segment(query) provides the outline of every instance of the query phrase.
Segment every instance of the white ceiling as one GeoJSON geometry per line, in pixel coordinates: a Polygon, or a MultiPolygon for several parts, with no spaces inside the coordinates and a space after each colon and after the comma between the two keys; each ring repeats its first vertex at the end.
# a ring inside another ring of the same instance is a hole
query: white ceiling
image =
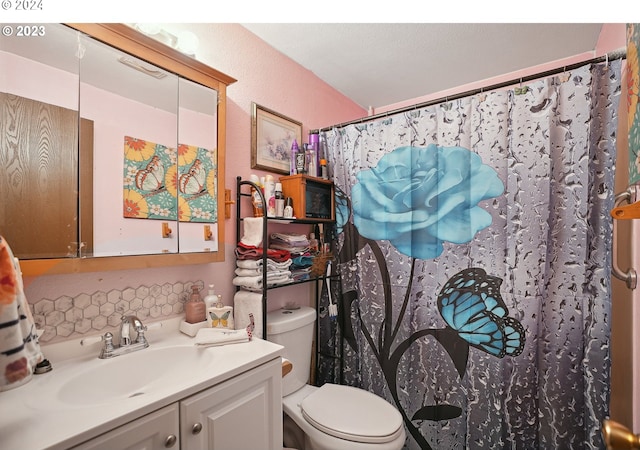
{"type": "Polygon", "coordinates": [[[364,108],[377,108],[432,94],[459,86],[595,50],[602,23],[505,23],[401,24],[379,23],[355,24],[333,23],[329,24],[311,23],[300,24],[286,23],[242,23],[243,26],[284,54],[308,69],[337,90],[364,108]]]}

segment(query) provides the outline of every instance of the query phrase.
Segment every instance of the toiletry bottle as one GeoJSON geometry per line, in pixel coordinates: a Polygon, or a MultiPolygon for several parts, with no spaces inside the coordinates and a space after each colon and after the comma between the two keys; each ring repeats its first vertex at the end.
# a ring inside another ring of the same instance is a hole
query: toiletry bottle
{"type": "Polygon", "coordinates": [[[294,214],[292,198],[288,196],[285,200],[285,204],[283,216],[285,218],[293,218],[294,214]]]}
{"type": "Polygon", "coordinates": [[[274,179],[272,175],[268,175],[265,177],[264,190],[264,194],[267,205],[267,217],[276,217],[276,208],[275,187],[275,183],[274,179]]]}
{"type": "Polygon", "coordinates": [[[318,177],[317,162],[317,154],[312,144],[307,144],[307,152],[306,156],[307,160],[307,172],[309,176],[318,177]]]}
{"type": "Polygon", "coordinates": [[[320,174],[321,178],[326,179],[328,179],[327,163],[326,159],[321,159],[320,162],[320,174]]]}
{"type": "Polygon", "coordinates": [[[193,324],[201,322],[206,320],[206,306],[202,298],[196,285],[191,286],[192,291],[190,295],[189,301],[185,304],[186,316],[186,322],[193,324]]]}
{"type": "Polygon", "coordinates": [[[296,170],[296,174],[303,174],[307,172],[305,171],[306,165],[306,158],[304,145],[303,143],[303,148],[299,150],[296,154],[295,158],[296,170]]]}
{"type": "Polygon", "coordinates": [[[276,213],[276,217],[283,217],[284,213],[285,199],[282,190],[282,185],[279,181],[275,186],[275,193],[276,213]]]}
{"type": "Polygon", "coordinates": [[[207,313],[209,322],[212,328],[225,328],[234,329],[233,306],[226,306],[222,303],[221,296],[217,294],[217,301],[215,305],[211,307],[207,308],[207,313]]]}
{"type": "Polygon", "coordinates": [[[214,284],[209,284],[208,287],[208,292],[206,296],[204,297],[204,301],[206,308],[209,308],[215,306],[218,300],[218,296],[216,294],[215,296],[214,288],[214,284]]]}
{"type": "Polygon", "coordinates": [[[314,255],[318,253],[318,241],[313,233],[309,235],[308,243],[309,241],[309,252],[314,255]]]}
{"type": "Polygon", "coordinates": [[[319,133],[320,132],[316,131],[309,134],[309,142],[311,146],[315,156],[315,161],[316,173],[311,174],[314,176],[320,176],[319,168],[321,156],[320,153],[320,138],[319,133]]]}
{"type": "Polygon", "coordinates": [[[296,139],[294,139],[291,147],[290,164],[290,175],[295,175],[297,172],[297,154],[300,152],[299,147],[296,139]]]}
{"type": "MultiPolygon", "coordinates": [[[[260,217],[264,216],[263,205],[260,195],[256,189],[252,188],[252,197],[251,195],[254,217],[260,217]]],[[[250,181],[257,185],[261,190],[260,178],[256,175],[251,173],[250,177],[250,181]]]]}
{"type": "Polygon", "coordinates": [[[304,174],[310,174],[309,171],[309,166],[311,161],[310,158],[311,153],[310,149],[310,145],[305,143],[304,145],[303,143],[304,155],[304,174]]]}

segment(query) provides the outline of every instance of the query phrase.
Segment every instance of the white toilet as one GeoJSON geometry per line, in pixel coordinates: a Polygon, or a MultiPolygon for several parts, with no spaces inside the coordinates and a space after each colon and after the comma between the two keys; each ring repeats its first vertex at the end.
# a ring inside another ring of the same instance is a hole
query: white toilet
{"type": "Polygon", "coordinates": [[[404,446],[406,436],[402,416],[396,408],[384,399],[363,389],[333,384],[326,384],[318,388],[307,384],[309,379],[312,347],[316,311],[308,306],[297,309],[280,309],[267,314],[267,339],[284,347],[284,357],[292,363],[294,369],[283,378],[284,446],[305,450],[399,450],[404,446]]]}

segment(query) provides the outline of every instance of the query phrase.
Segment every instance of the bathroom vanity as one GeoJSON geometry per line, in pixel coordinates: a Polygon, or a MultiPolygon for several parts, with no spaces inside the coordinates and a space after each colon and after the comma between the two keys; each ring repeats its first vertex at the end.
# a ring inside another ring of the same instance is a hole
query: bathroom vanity
{"type": "Polygon", "coordinates": [[[52,372],[34,376],[31,381],[20,387],[0,393],[0,448],[41,449],[225,449],[282,449],[282,408],[281,404],[282,346],[255,338],[251,342],[212,347],[196,347],[192,337],[181,334],[178,330],[179,320],[164,321],[162,329],[150,329],[146,334],[151,345],[146,349],[105,360],[98,358],[101,342],[82,346],[79,339],[42,347],[53,366],[52,372]]]}

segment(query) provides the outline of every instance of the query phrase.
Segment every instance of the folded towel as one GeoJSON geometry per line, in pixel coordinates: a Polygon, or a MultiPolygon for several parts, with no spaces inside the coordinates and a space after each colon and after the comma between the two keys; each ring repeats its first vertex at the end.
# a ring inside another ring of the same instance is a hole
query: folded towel
{"type": "Polygon", "coordinates": [[[287,250],[293,253],[301,253],[308,249],[310,244],[305,234],[285,233],[272,233],[270,236],[269,247],[275,249],[282,249],[287,250]]]}
{"type": "MultiPolygon", "coordinates": [[[[249,269],[262,269],[263,265],[263,259],[247,259],[243,260],[237,260],[236,264],[238,268],[249,269]]],[[[292,264],[292,260],[288,259],[280,262],[267,258],[266,261],[267,270],[284,270],[289,268],[292,264]]]]}
{"type": "Polygon", "coordinates": [[[205,328],[198,329],[198,331],[195,337],[195,346],[216,346],[246,342],[247,342],[251,339],[248,331],[244,329],[242,330],[233,330],[214,328],[205,328]]]}
{"type": "Polygon", "coordinates": [[[277,240],[291,244],[298,245],[308,245],[308,240],[306,234],[290,233],[271,233],[271,239],[277,240]]]}
{"type": "MultiPolygon", "coordinates": [[[[247,276],[247,277],[262,276],[263,272],[262,269],[251,269],[235,268],[235,274],[242,277],[247,276]]],[[[286,276],[290,275],[291,271],[286,269],[284,270],[269,270],[268,268],[267,273],[268,279],[275,278],[285,275],[286,276]]]]}
{"type": "MultiPolygon", "coordinates": [[[[250,246],[246,245],[239,241],[235,250],[237,260],[244,260],[251,259],[256,260],[263,257],[264,252],[262,247],[250,246]]],[[[291,258],[291,253],[286,250],[267,249],[267,258],[280,262],[285,261],[291,258]]]]}
{"type": "MultiPolygon", "coordinates": [[[[232,282],[234,286],[257,290],[262,288],[263,282],[263,275],[257,276],[237,276],[232,279],[232,282]]],[[[268,273],[267,276],[267,286],[275,286],[288,283],[292,281],[291,272],[287,271],[286,273],[279,273],[273,276],[268,273]]]]}
{"type": "Polygon", "coordinates": [[[247,217],[243,219],[243,235],[240,242],[248,246],[254,246],[258,247],[262,244],[263,234],[263,217],[247,217]]]}
{"type": "Polygon", "coordinates": [[[292,259],[292,265],[296,267],[297,268],[303,268],[310,267],[313,265],[313,261],[314,257],[309,255],[300,255],[293,258],[292,259]]]}

